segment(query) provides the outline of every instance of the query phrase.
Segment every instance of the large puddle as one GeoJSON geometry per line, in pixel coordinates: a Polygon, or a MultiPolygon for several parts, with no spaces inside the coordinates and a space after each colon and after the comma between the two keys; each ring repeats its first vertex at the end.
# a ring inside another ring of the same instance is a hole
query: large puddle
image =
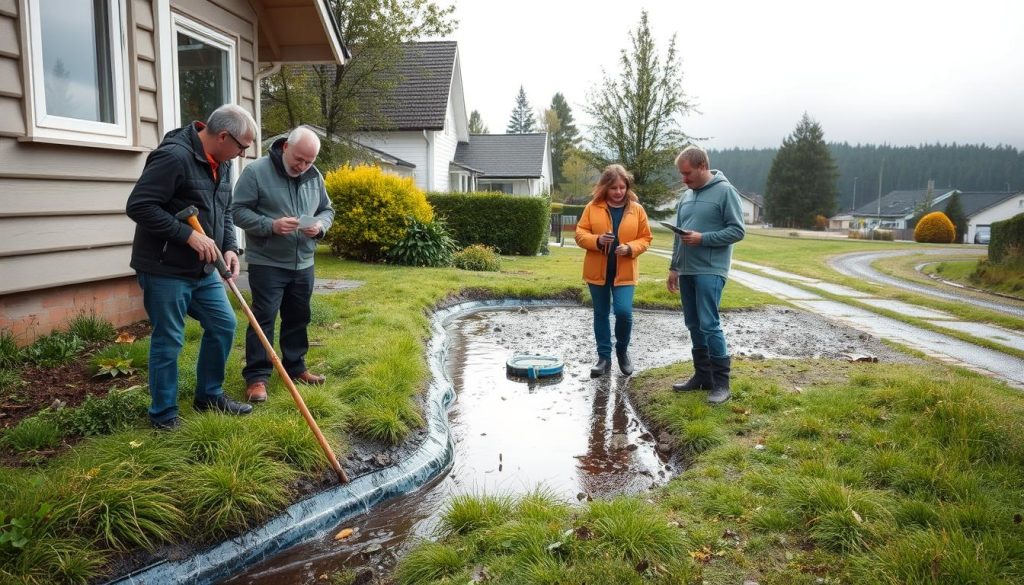
{"type": "MultiPolygon", "coordinates": [[[[589,308],[538,308],[479,312],[454,321],[447,329],[451,342],[447,366],[458,396],[449,414],[455,446],[454,464],[448,473],[414,493],[385,502],[363,516],[351,519],[321,538],[290,549],[222,582],[236,584],[313,583],[342,568],[370,567],[379,572],[387,568],[417,539],[431,536],[449,499],[456,494],[519,494],[542,488],[567,501],[645,491],[668,480],[677,470],[675,461],[666,460],[624,396],[625,378],[617,373],[598,379],[589,378],[589,368],[596,359],[589,308]],[[561,357],[565,365],[562,377],[535,384],[505,376],[505,361],[516,353],[539,353],[561,357]],[[334,534],[343,528],[355,528],[354,536],[335,542],[334,534]]],[[[836,354],[866,344],[852,330],[827,326],[811,316],[782,308],[723,315],[723,325],[736,353],[770,358],[836,354]]],[[[689,358],[689,341],[679,312],[635,312],[631,357],[638,372],[689,358]]]]}

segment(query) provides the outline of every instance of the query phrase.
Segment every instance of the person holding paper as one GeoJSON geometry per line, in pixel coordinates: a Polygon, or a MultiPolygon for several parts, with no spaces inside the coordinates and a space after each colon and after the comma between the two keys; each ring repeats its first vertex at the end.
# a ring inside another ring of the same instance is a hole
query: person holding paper
{"type": "Polygon", "coordinates": [[[731,261],[732,246],[745,236],[740,197],[721,171],[711,170],[707,153],[696,146],[687,146],[677,157],[675,163],[686,187],[677,204],[675,224],[680,229],[675,237],[667,285],[668,291],[680,293],[685,324],[690,333],[695,373],[689,380],[672,385],[675,391],[709,390],[708,402],[719,405],[730,398],[731,360],[719,318],[719,307],[731,261]]]}
{"type": "MultiPolygon", "coordinates": [[[[323,176],[313,165],[320,150],[320,138],[309,128],[301,126],[294,129],[289,135],[274,142],[266,155],[243,169],[234,191],[233,217],[236,225],[246,232],[249,281],[252,292],[252,310],[265,335],[273,344],[275,318],[281,313],[280,347],[282,364],[293,380],[308,384],[321,385],[326,377],[310,372],[304,360],[309,348],[307,329],[310,321],[310,304],[314,283],[314,255],[318,241],[325,236],[333,221],[334,210],[326,191],[323,176]]],[[[247,397],[250,402],[261,402],[267,399],[267,385],[273,366],[256,333],[250,324],[246,337],[246,363],[242,371],[247,387],[247,397]]]]}
{"type": "Polygon", "coordinates": [[[632,330],[632,306],[634,289],[639,275],[637,258],[648,249],[652,240],[647,214],[632,189],[632,176],[622,165],[612,164],[605,168],[593,192],[593,199],[584,209],[577,224],[575,238],[577,245],[586,250],[583,269],[583,278],[588,284],[594,309],[593,326],[597,347],[598,361],[591,369],[591,377],[598,377],[608,373],[611,367],[612,338],[609,317],[610,311],[615,313],[615,347],[620,371],[627,376],[632,374],[633,368],[627,352],[632,330]]]}

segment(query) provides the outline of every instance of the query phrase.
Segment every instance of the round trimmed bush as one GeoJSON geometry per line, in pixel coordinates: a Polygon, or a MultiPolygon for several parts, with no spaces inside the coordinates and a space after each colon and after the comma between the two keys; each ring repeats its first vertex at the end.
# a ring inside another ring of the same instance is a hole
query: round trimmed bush
{"type": "Polygon", "coordinates": [[[453,260],[453,265],[459,269],[475,271],[491,271],[496,272],[500,270],[500,257],[492,248],[484,245],[476,244],[467,247],[455,254],[453,260]]]}
{"type": "Polygon", "coordinates": [[[411,223],[414,219],[428,225],[433,218],[433,211],[422,191],[415,186],[412,178],[387,174],[377,167],[363,165],[352,167],[346,165],[328,174],[325,178],[326,189],[335,209],[336,215],[334,222],[326,237],[326,241],[335,254],[359,260],[374,262],[384,260],[391,249],[406,236],[411,223]]]}
{"type": "Polygon", "coordinates": [[[937,211],[925,215],[917,224],[914,231],[914,238],[916,242],[927,243],[951,243],[955,241],[956,235],[956,231],[953,223],[944,213],[937,211]]]}

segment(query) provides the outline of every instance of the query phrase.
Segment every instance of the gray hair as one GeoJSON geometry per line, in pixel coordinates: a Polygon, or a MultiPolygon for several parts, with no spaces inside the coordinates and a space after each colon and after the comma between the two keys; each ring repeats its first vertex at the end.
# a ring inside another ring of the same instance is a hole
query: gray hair
{"type": "Polygon", "coordinates": [[[293,129],[289,134],[286,141],[289,146],[292,146],[306,138],[312,138],[319,150],[320,144],[320,140],[318,135],[311,129],[307,126],[301,125],[293,129]]]}
{"type": "Polygon", "coordinates": [[[235,104],[224,104],[216,109],[209,117],[206,123],[206,128],[209,133],[216,134],[226,131],[236,138],[250,135],[254,140],[257,136],[258,130],[256,122],[250,113],[242,107],[235,104]]]}
{"type": "Polygon", "coordinates": [[[679,153],[675,160],[675,166],[678,168],[684,160],[692,167],[697,168],[706,168],[710,169],[710,162],[706,151],[695,145],[688,145],[679,153]]]}

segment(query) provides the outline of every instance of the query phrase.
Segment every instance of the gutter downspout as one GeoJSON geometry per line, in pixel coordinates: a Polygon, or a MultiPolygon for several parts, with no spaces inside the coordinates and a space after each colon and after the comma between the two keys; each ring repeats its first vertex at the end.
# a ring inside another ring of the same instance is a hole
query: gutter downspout
{"type": "Polygon", "coordinates": [[[434,167],[434,146],[433,142],[429,136],[428,132],[425,128],[422,133],[427,145],[426,152],[426,166],[427,184],[426,191],[433,191],[434,167]]]}

